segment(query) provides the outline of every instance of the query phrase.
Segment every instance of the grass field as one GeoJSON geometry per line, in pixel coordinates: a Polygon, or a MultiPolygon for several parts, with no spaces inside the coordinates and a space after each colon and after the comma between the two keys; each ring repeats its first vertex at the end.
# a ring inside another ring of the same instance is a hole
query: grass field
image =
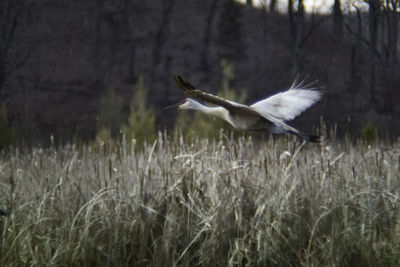
{"type": "Polygon", "coordinates": [[[0,208],[7,212],[7,216],[0,217],[0,266],[375,266],[400,266],[400,142],[389,145],[377,144],[373,145],[353,144],[331,140],[318,144],[306,143],[287,137],[275,140],[253,141],[249,138],[230,139],[224,136],[217,140],[185,142],[178,138],[168,138],[160,135],[157,141],[140,149],[122,142],[118,145],[108,145],[98,142],[89,146],[68,146],[45,149],[16,149],[0,154],[0,208]]]}

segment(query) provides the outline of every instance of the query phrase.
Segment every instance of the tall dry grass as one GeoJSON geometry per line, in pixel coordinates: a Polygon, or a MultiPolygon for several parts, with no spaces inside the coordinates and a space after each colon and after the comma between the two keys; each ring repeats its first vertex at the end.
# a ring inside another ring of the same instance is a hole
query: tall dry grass
{"type": "Polygon", "coordinates": [[[156,142],[139,149],[123,142],[119,145],[107,145],[99,142],[91,146],[77,147],[73,145],[58,148],[25,150],[16,149],[0,155],[0,205],[9,215],[0,218],[0,266],[9,266],[246,266],[400,266],[400,144],[391,145],[365,145],[323,141],[320,145],[284,139],[255,142],[248,138],[233,139],[223,136],[218,140],[195,140],[189,144],[178,138],[170,138],[160,135],[156,142]]]}

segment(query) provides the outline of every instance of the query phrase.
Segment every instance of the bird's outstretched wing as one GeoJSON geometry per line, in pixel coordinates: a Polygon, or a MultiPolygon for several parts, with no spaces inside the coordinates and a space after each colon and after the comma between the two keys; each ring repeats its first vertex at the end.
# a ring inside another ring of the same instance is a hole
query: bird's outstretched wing
{"type": "Polygon", "coordinates": [[[289,90],[273,95],[263,100],[257,102],[250,106],[256,110],[260,114],[267,117],[272,116],[279,119],[286,121],[294,119],[297,116],[315,103],[321,98],[322,94],[321,92],[307,86],[302,86],[302,83],[295,85],[294,83],[289,90]]]}
{"type": "Polygon", "coordinates": [[[245,113],[250,114],[256,116],[261,116],[254,110],[253,110],[247,106],[232,101],[226,100],[220,97],[195,89],[195,87],[188,82],[184,80],[178,75],[174,74],[173,76],[178,86],[184,93],[190,97],[203,101],[211,103],[226,108],[229,112],[236,113],[245,113]]]}

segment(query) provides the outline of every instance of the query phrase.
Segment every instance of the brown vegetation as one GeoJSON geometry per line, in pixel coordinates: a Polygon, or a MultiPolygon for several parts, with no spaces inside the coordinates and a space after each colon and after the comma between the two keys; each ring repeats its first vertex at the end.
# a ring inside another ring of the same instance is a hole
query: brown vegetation
{"type": "Polygon", "coordinates": [[[275,140],[269,139],[259,144],[245,137],[234,140],[223,135],[219,139],[185,142],[180,138],[169,138],[161,135],[155,142],[136,149],[122,140],[120,144],[109,145],[101,142],[88,146],[69,145],[64,147],[32,150],[18,149],[0,155],[0,206],[8,215],[0,217],[0,266],[34,265],[39,266],[295,266],[398,266],[400,257],[400,226],[399,222],[400,202],[400,186],[399,145],[338,143],[334,145],[323,139],[320,145],[301,143],[285,137],[275,140]]]}

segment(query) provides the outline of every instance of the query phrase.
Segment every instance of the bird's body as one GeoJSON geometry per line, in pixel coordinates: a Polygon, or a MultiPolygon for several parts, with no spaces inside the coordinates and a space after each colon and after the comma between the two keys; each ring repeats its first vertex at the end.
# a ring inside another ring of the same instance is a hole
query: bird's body
{"type": "MultiPolygon", "coordinates": [[[[255,131],[259,130],[268,129],[269,124],[268,121],[261,117],[255,116],[251,113],[243,112],[229,112],[226,108],[222,107],[209,107],[202,104],[192,99],[189,98],[185,100],[189,104],[187,109],[191,109],[203,112],[203,113],[221,118],[229,123],[235,128],[239,130],[250,130],[255,131]]],[[[242,107],[245,109],[248,107],[242,107]]]]}
{"type": "Polygon", "coordinates": [[[255,131],[264,131],[269,130],[273,133],[277,134],[287,132],[301,137],[309,141],[318,142],[318,136],[305,134],[286,124],[286,120],[291,120],[313,104],[321,98],[321,93],[315,90],[308,88],[301,87],[301,83],[296,86],[295,82],[290,89],[257,102],[250,106],[241,104],[228,100],[197,90],[189,83],[185,81],[178,75],[174,75],[175,80],[184,93],[191,97],[184,100],[175,106],[181,109],[188,109],[197,110],[209,115],[213,115],[225,120],[231,124],[235,128],[240,130],[255,131]],[[208,107],[198,102],[192,98],[208,102],[217,105],[217,107],[208,107]]]}

